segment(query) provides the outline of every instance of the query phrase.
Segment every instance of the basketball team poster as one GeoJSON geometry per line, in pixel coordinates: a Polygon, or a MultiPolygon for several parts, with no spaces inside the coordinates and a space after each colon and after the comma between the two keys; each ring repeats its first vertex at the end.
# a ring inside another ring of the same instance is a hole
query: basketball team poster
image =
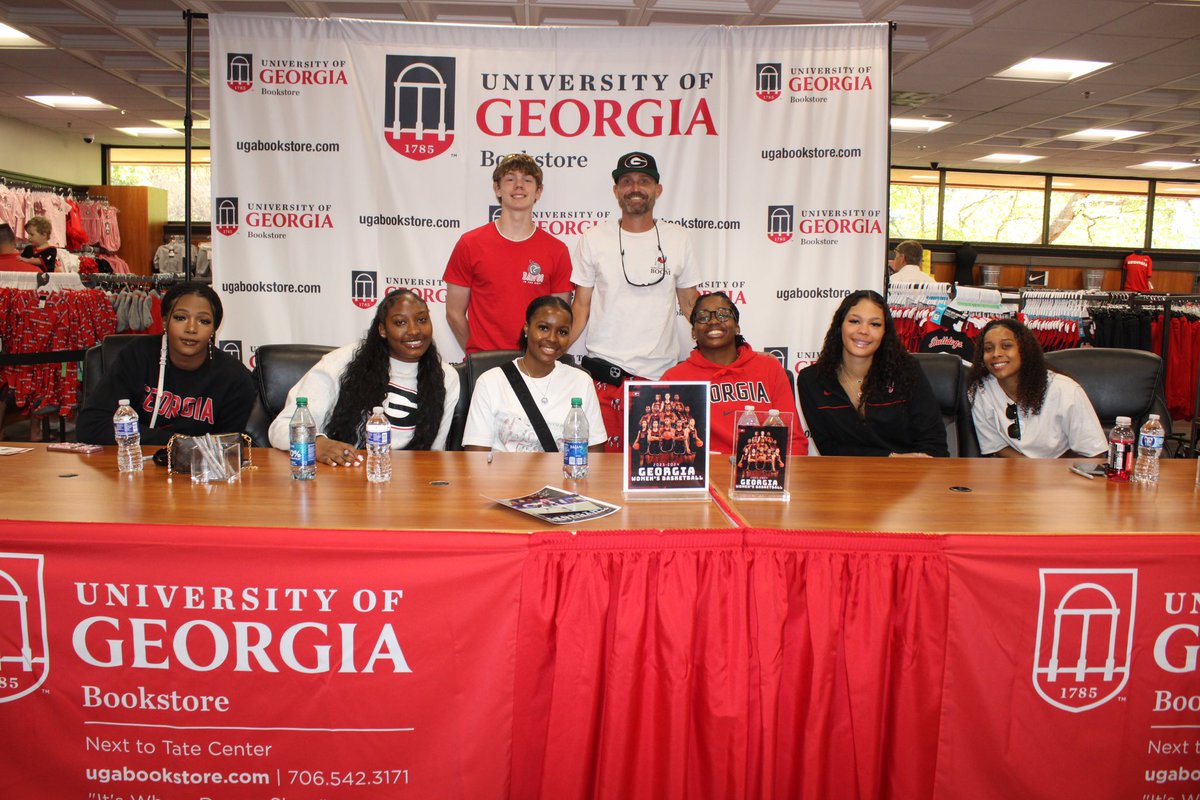
{"type": "Polygon", "coordinates": [[[707,446],[709,425],[708,384],[704,382],[630,382],[625,384],[624,406],[625,410],[624,431],[626,446],[624,452],[625,492],[708,491],[707,446]]]}

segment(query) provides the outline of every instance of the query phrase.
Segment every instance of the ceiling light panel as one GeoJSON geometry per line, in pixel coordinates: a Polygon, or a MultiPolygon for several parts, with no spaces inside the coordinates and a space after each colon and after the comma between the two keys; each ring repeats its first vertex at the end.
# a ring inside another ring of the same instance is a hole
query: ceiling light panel
{"type": "Polygon", "coordinates": [[[1006,79],[1063,82],[1070,81],[1112,65],[1111,62],[1068,60],[1064,59],[1030,58],[996,74],[994,77],[1006,79]]]}

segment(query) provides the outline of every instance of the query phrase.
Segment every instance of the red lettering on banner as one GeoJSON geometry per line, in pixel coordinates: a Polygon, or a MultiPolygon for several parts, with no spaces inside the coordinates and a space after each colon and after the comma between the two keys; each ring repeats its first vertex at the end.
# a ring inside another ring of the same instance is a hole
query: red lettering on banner
{"type": "Polygon", "coordinates": [[[330,214],[307,213],[274,213],[250,212],[245,215],[246,225],[250,227],[263,228],[297,228],[308,229],[333,228],[330,214]]]}
{"type": "Polygon", "coordinates": [[[870,76],[798,76],[790,79],[789,84],[789,89],[794,92],[870,91],[873,87],[870,76]]]}
{"type": "Polygon", "coordinates": [[[259,75],[259,79],[265,84],[312,85],[319,85],[348,84],[344,70],[330,70],[263,69],[259,75]]]}
{"type": "Polygon", "coordinates": [[[806,218],[799,221],[798,229],[801,234],[819,234],[823,233],[834,234],[859,234],[882,233],[882,228],[878,219],[866,219],[862,218],[846,219],[818,219],[806,218]]]}
{"type": "Polygon", "coordinates": [[[616,136],[658,137],[662,135],[666,122],[668,135],[718,135],[707,100],[700,97],[694,108],[685,109],[681,99],[670,99],[664,111],[661,101],[652,99],[637,100],[626,110],[619,101],[608,99],[594,99],[591,106],[576,98],[563,99],[550,106],[548,117],[542,115],[548,105],[545,99],[521,99],[514,111],[512,102],[503,98],[491,98],[478,105],[475,124],[482,133],[496,137],[513,135],[514,126],[521,136],[540,137],[549,133],[566,138],[582,136],[590,129],[593,137],[616,136]]]}

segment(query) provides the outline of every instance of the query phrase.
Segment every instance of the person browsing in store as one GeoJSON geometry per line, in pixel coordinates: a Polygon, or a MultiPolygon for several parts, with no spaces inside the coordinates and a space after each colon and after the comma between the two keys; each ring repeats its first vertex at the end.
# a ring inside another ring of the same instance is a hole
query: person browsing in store
{"type": "Polygon", "coordinates": [[[1014,319],[997,319],[988,323],[978,337],[975,358],[968,375],[968,395],[972,403],[972,415],[981,452],[990,456],[1050,458],[1100,455],[1107,450],[1107,440],[1094,409],[1082,387],[1070,377],[1052,370],[1046,363],[1041,346],[1026,326],[1014,319]]]}
{"type": "Polygon", "coordinates": [[[547,295],[534,299],[527,307],[519,341],[524,354],[503,366],[491,369],[480,376],[475,385],[463,436],[464,450],[514,452],[550,452],[561,447],[564,425],[573,398],[580,398],[589,428],[589,451],[601,451],[607,436],[595,389],[588,373],[558,361],[569,345],[572,322],[571,306],[557,296],[547,295]]]}
{"type": "Polygon", "coordinates": [[[724,291],[702,296],[696,303],[690,316],[695,347],[686,360],[667,370],[661,378],[665,381],[706,381],[710,383],[710,412],[709,439],[711,452],[729,454],[734,452],[733,432],[735,421],[746,405],[753,405],[762,418],[771,408],[791,413],[791,441],[789,449],[791,455],[807,455],[807,443],[797,410],[791,383],[778,360],[764,353],[756,352],[745,340],[740,331],[740,311],[724,291]]]}
{"type": "Polygon", "coordinates": [[[28,264],[36,266],[44,272],[54,272],[57,264],[57,249],[49,243],[52,232],[52,224],[48,219],[42,216],[33,216],[25,224],[25,232],[29,243],[21,252],[21,256],[28,264]]]}
{"type": "Polygon", "coordinates": [[[272,447],[289,450],[289,426],[299,397],[305,397],[317,428],[316,461],[331,466],[356,466],[364,462],[359,450],[365,446],[365,424],[375,406],[382,406],[392,428],[391,445],[393,450],[443,450],[459,392],[458,373],[451,365],[442,361],[433,340],[433,325],[428,305],[411,290],[399,289],[384,297],[362,339],[327,353],[289,392],[286,403],[268,430],[272,447]]]}
{"type": "Polygon", "coordinates": [[[800,403],[813,440],[822,455],[913,457],[949,456],[941,412],[925,374],[899,340],[892,317],[882,297],[875,291],[861,290],[849,294],[839,306],[828,329],[818,360],[797,375],[800,403]]]}
{"type": "Polygon", "coordinates": [[[457,341],[466,354],[482,351],[514,349],[521,324],[520,310],[533,299],[543,294],[556,294],[566,300],[572,291],[570,254],[563,243],[536,225],[533,218],[533,209],[543,192],[543,171],[535,160],[523,152],[502,157],[494,167],[492,189],[500,208],[498,219],[463,234],[454,247],[443,275],[446,286],[446,319],[457,341]]]}
{"type": "Polygon", "coordinates": [[[894,259],[890,264],[889,284],[906,283],[927,283],[934,282],[934,278],[922,269],[922,263],[924,256],[924,249],[920,243],[912,240],[906,240],[901,242],[896,246],[894,259]]]}
{"type": "Polygon", "coordinates": [[[170,287],[162,296],[161,309],[165,333],[161,336],[139,336],[120,350],[95,391],[90,393],[79,415],[76,427],[77,440],[86,443],[115,445],[113,419],[119,401],[126,398],[138,413],[141,443],[165,446],[176,433],[190,436],[243,432],[257,395],[251,375],[241,361],[216,347],[214,339],[224,317],[220,298],[207,284],[183,283],[170,287]]]}

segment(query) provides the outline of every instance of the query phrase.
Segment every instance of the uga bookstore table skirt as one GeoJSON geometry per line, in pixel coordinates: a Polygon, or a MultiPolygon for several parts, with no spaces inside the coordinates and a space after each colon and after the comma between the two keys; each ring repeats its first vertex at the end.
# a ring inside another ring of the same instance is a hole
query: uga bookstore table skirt
{"type": "Polygon", "coordinates": [[[7,798],[919,798],[1139,798],[1200,792],[1200,542],[1186,520],[1198,505],[1189,464],[1167,461],[1157,490],[1084,481],[1035,465],[1034,488],[1008,494],[1012,514],[992,514],[992,532],[981,536],[977,516],[1002,505],[1011,467],[998,461],[940,462],[918,477],[885,464],[859,496],[859,518],[892,523],[876,531],[853,528],[846,513],[816,508],[840,496],[861,459],[814,459],[795,470],[792,507],[740,503],[623,503],[615,459],[597,459],[583,493],[624,506],[618,514],[573,530],[557,530],[480,498],[517,495],[561,479],[554,459],[486,459],[476,454],[398,455],[392,485],[368,488],[360,472],[324,470],[310,486],[289,481],[283,454],[255,451],[258,469],[233,486],[194,486],[156,472],[118,477],[111,452],[86,457],[40,452],[0,460],[5,499],[0,526],[0,796],[7,798]],[[1125,529],[1098,530],[1081,491],[1125,529]],[[965,481],[978,507],[954,506],[942,494],[965,481]],[[948,510],[964,516],[956,533],[947,529],[948,510]],[[1064,517],[1052,525],[1055,494],[1064,517]]]}

